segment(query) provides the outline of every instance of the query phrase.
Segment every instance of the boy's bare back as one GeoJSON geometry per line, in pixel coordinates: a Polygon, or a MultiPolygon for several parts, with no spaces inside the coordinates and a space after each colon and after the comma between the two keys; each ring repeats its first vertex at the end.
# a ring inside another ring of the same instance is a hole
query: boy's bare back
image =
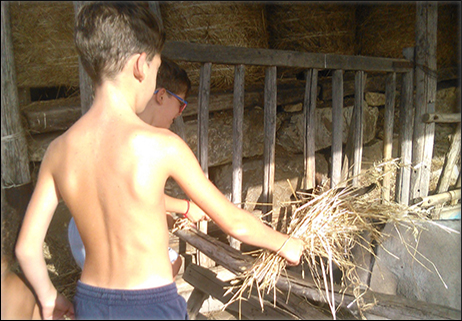
{"type": "Polygon", "coordinates": [[[112,111],[113,107],[105,105],[92,107],[68,132],[54,142],[48,151],[44,166],[54,168],[52,175],[61,196],[73,215],[85,245],[87,257],[82,275],[82,281],[90,285],[108,288],[144,288],[164,285],[172,282],[171,265],[166,254],[168,246],[168,234],[164,203],[162,196],[166,178],[165,171],[159,170],[165,166],[165,158],[159,156],[157,152],[163,150],[171,135],[169,131],[156,129],[145,124],[133,113],[120,114],[112,111]]]}

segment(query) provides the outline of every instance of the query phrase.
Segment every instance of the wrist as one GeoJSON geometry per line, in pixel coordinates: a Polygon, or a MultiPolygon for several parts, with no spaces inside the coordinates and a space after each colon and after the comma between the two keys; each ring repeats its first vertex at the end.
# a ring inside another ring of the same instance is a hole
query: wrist
{"type": "Polygon", "coordinates": [[[185,218],[188,218],[188,214],[190,209],[190,202],[189,200],[185,200],[187,203],[187,208],[183,215],[185,218]]]}

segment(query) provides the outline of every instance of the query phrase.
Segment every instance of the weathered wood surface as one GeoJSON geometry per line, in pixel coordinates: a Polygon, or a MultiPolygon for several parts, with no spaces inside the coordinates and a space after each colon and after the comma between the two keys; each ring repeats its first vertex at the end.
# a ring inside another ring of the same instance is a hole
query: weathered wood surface
{"type": "Polygon", "coordinates": [[[306,72],[306,82],[304,103],[303,107],[304,119],[304,139],[303,137],[304,145],[304,170],[305,174],[304,189],[315,188],[315,175],[316,171],[315,162],[315,136],[316,132],[315,113],[317,92],[316,92],[318,77],[318,69],[312,69],[306,72]]]}
{"type": "Polygon", "coordinates": [[[363,144],[363,138],[364,110],[363,106],[364,94],[364,89],[366,76],[364,71],[356,71],[355,78],[355,101],[353,114],[353,118],[350,126],[353,126],[354,129],[353,134],[354,132],[353,149],[353,153],[352,186],[359,186],[359,179],[358,177],[361,171],[362,158],[363,144]]]}
{"type": "Polygon", "coordinates": [[[461,121],[461,114],[459,113],[444,114],[438,113],[434,113],[430,114],[428,113],[423,115],[422,119],[424,123],[432,123],[430,122],[439,123],[460,123],[461,121]]]}
{"type": "Polygon", "coordinates": [[[16,83],[16,76],[14,60],[10,18],[9,2],[2,2],[1,3],[1,169],[2,185],[6,188],[27,184],[31,181],[29,165],[28,148],[24,130],[21,123],[19,107],[18,93],[16,83]]]}
{"type": "MultiPolygon", "coordinates": [[[[401,157],[401,166],[398,171],[396,181],[395,198],[397,202],[408,206],[410,199],[410,186],[412,157],[412,147],[413,113],[414,73],[415,72],[411,71],[410,72],[403,74],[400,110],[399,127],[399,138],[400,144],[399,157],[401,157]]],[[[409,59],[414,56],[414,48],[409,48],[405,52],[409,59]]]]}
{"type": "MultiPolygon", "coordinates": [[[[387,161],[392,159],[392,151],[393,135],[394,119],[395,103],[396,81],[396,73],[391,73],[387,76],[386,85],[385,97],[386,95],[385,104],[384,127],[383,156],[383,159],[387,161]]],[[[385,173],[383,179],[383,183],[382,196],[385,201],[390,201],[391,183],[391,169],[387,164],[385,168],[385,173]]]]}
{"type": "MultiPolygon", "coordinates": [[[[79,86],[81,102],[81,115],[85,114],[90,108],[92,104],[93,100],[93,86],[92,81],[90,77],[84,69],[79,55],[79,86]]],[[[85,1],[73,1],[75,16],[77,18],[80,9],[85,3],[85,1]]]]}
{"type": "Polygon", "coordinates": [[[428,207],[433,206],[447,202],[448,202],[461,199],[461,190],[459,189],[454,189],[456,190],[452,190],[433,195],[428,196],[416,199],[416,202],[422,202],[421,206],[424,207],[428,207]]]}
{"type": "MultiPolygon", "coordinates": [[[[436,320],[440,319],[449,320],[461,320],[461,311],[435,304],[408,299],[400,296],[387,295],[382,293],[367,291],[363,297],[366,302],[377,302],[367,311],[375,315],[392,319],[403,320],[429,319],[436,320]]],[[[235,274],[238,275],[252,267],[254,260],[251,256],[242,254],[241,252],[218,240],[197,230],[191,229],[175,231],[175,235],[189,243],[211,258],[218,264],[224,267],[235,274]]],[[[327,303],[313,282],[308,279],[302,279],[291,271],[287,271],[287,276],[281,277],[277,282],[277,288],[283,291],[290,292],[318,302],[327,303]]],[[[341,306],[346,308],[351,304],[350,310],[355,311],[355,298],[351,291],[341,292],[337,286],[334,293],[335,302],[337,306],[341,306]]]]}
{"type": "Polygon", "coordinates": [[[437,184],[436,193],[442,193],[448,190],[453,170],[456,165],[458,159],[460,159],[461,145],[461,123],[459,122],[454,133],[450,147],[446,155],[441,174],[437,184]]]}
{"type": "MultiPolygon", "coordinates": [[[[183,279],[192,285],[196,289],[203,293],[206,293],[224,304],[228,303],[232,297],[233,293],[226,294],[231,285],[229,282],[225,282],[219,279],[215,273],[207,269],[201,267],[194,264],[190,264],[183,275],[183,279]]],[[[268,302],[264,302],[264,311],[262,311],[258,298],[254,296],[250,296],[241,302],[237,301],[229,305],[227,309],[235,312],[241,315],[243,319],[255,319],[296,320],[297,318],[284,310],[274,306],[268,302]]],[[[190,307],[194,307],[192,303],[190,307]]]]}
{"type": "Polygon", "coordinates": [[[427,196],[430,183],[431,173],[431,165],[434,143],[434,137],[435,123],[424,123],[422,118],[425,113],[431,114],[435,112],[437,75],[436,47],[437,43],[436,35],[437,31],[437,2],[417,2],[416,7],[416,21],[415,74],[416,87],[412,159],[413,169],[411,176],[410,200],[420,197],[427,196]]]}
{"type": "Polygon", "coordinates": [[[163,54],[170,59],[183,61],[206,62],[210,62],[218,64],[245,64],[267,66],[292,67],[327,69],[362,70],[369,71],[400,72],[405,72],[412,68],[412,64],[406,59],[379,58],[375,57],[354,56],[314,53],[256,48],[251,48],[227,46],[192,43],[177,41],[167,41],[163,50],[163,54]]]}
{"type": "MultiPolygon", "coordinates": [[[[277,100],[276,102],[277,92],[277,87],[276,83],[277,71],[276,66],[266,67],[265,80],[265,88],[264,95],[265,99],[264,108],[264,132],[265,136],[264,141],[264,145],[263,158],[264,168],[262,192],[262,201],[265,205],[263,207],[263,213],[266,214],[272,210],[273,196],[275,173],[275,158],[276,134],[277,100]]],[[[263,218],[269,222],[272,222],[272,215],[270,213],[263,218]]]]}
{"type": "Polygon", "coordinates": [[[343,106],[343,70],[335,70],[332,79],[333,94],[332,105],[332,144],[331,151],[332,161],[330,177],[331,178],[330,187],[332,188],[338,185],[341,180],[342,162],[342,158],[343,114],[342,110],[343,106]]]}

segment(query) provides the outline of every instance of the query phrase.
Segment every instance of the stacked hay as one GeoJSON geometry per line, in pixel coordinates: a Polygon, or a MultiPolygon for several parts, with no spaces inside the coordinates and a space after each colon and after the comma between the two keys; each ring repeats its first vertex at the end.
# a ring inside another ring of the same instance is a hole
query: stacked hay
{"type": "Polygon", "coordinates": [[[268,27],[270,35],[270,47],[273,49],[292,50],[309,52],[350,55],[354,54],[355,26],[355,6],[350,4],[328,4],[321,2],[307,2],[300,4],[299,3],[293,4],[289,3],[273,4],[268,5],[268,27]]]}
{"type": "MultiPolygon", "coordinates": [[[[360,5],[358,11],[357,54],[361,55],[394,58],[403,58],[402,50],[407,47],[415,47],[416,3],[386,4],[376,4],[360,5]]],[[[459,59],[459,26],[460,22],[458,18],[459,12],[458,5],[454,4],[438,4],[437,43],[437,68],[457,66],[459,59]]]]}
{"type": "Polygon", "coordinates": [[[28,2],[12,2],[10,7],[12,31],[12,38],[18,87],[42,87],[65,86],[79,86],[78,56],[73,42],[74,10],[72,2],[28,2]]]}
{"type": "MultiPolygon", "coordinates": [[[[181,1],[179,2],[161,2],[160,7],[167,40],[176,41],[184,41],[195,43],[254,48],[268,48],[268,38],[266,27],[265,5],[260,3],[234,2],[181,1]]],[[[212,68],[211,81],[211,88],[219,90],[233,89],[234,79],[234,66],[213,64],[212,68]]],[[[265,73],[263,67],[246,66],[245,75],[246,85],[261,84],[263,83],[265,73]]],[[[200,63],[179,62],[179,65],[186,70],[194,86],[199,85],[200,73],[200,63]]]]}

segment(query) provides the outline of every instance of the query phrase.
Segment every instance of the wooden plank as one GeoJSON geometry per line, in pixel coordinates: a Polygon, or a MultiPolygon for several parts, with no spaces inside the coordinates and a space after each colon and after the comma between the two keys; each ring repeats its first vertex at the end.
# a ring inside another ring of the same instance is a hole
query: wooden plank
{"type": "MultiPolygon", "coordinates": [[[[205,300],[207,300],[209,296],[210,295],[202,291],[197,288],[194,288],[194,289],[190,295],[187,302],[187,307],[188,315],[190,320],[195,320],[205,300]]],[[[190,263],[189,268],[191,265],[190,263]]]]}
{"type": "MultiPolygon", "coordinates": [[[[395,102],[396,80],[396,73],[390,73],[387,78],[386,82],[385,101],[384,128],[383,155],[384,161],[388,161],[392,159],[392,151],[393,135],[395,102]]],[[[391,169],[389,165],[386,165],[384,169],[385,173],[383,180],[382,197],[384,201],[390,201],[391,189],[391,169]]]]}
{"type": "Polygon", "coordinates": [[[1,2],[1,105],[1,167],[2,185],[5,189],[23,185],[30,183],[31,179],[29,165],[28,147],[24,130],[21,121],[19,107],[18,92],[16,84],[16,76],[14,60],[10,16],[10,2],[1,2]]]}
{"type": "MultiPolygon", "coordinates": [[[[199,289],[201,292],[206,293],[224,304],[227,304],[235,293],[234,291],[227,293],[231,285],[229,282],[225,282],[219,279],[215,273],[211,271],[191,263],[188,267],[183,275],[184,280],[191,284],[195,289],[199,289]]],[[[227,309],[238,313],[244,319],[253,319],[296,320],[297,318],[282,309],[275,307],[267,302],[263,303],[264,310],[263,311],[258,298],[252,295],[243,300],[234,302],[227,306],[227,309]]]]}
{"type": "MultiPolygon", "coordinates": [[[[79,55],[79,86],[81,102],[81,115],[85,114],[90,108],[92,104],[93,100],[93,87],[92,80],[84,69],[79,55]]],[[[73,1],[75,16],[77,18],[80,8],[84,5],[86,1],[73,1]]]]}
{"type": "MultiPolygon", "coordinates": [[[[410,197],[410,183],[412,159],[412,148],[413,116],[414,108],[413,104],[414,82],[414,72],[412,71],[402,75],[402,88],[400,109],[399,134],[400,147],[399,156],[401,159],[401,165],[398,171],[396,181],[395,198],[397,202],[405,205],[409,205],[410,197]]],[[[408,57],[414,56],[412,47],[407,52],[408,57]]]]}
{"type": "Polygon", "coordinates": [[[430,114],[431,113],[427,113],[423,115],[422,120],[425,123],[432,123],[430,122],[439,123],[460,123],[461,121],[461,114],[459,113],[445,114],[438,113],[434,113],[430,114]]]}
{"type": "Polygon", "coordinates": [[[422,198],[418,198],[417,197],[416,202],[422,202],[421,206],[424,207],[429,207],[445,203],[446,202],[450,202],[454,200],[459,200],[461,197],[461,190],[459,189],[454,189],[456,190],[452,190],[444,192],[443,192],[433,195],[427,196],[422,198]]]}
{"type": "Polygon", "coordinates": [[[275,175],[275,155],[276,133],[276,120],[277,106],[276,102],[277,94],[277,88],[276,83],[277,71],[275,66],[267,67],[265,73],[265,90],[264,95],[265,99],[264,110],[264,132],[265,132],[263,160],[264,164],[264,171],[262,193],[262,200],[265,205],[263,207],[263,214],[269,213],[263,218],[269,222],[272,222],[272,216],[270,212],[272,210],[274,181],[275,175]]]}
{"type": "MultiPolygon", "coordinates": [[[[232,164],[233,168],[232,189],[232,200],[235,205],[242,208],[242,193],[243,171],[242,167],[243,149],[243,133],[244,111],[244,101],[245,67],[244,65],[237,65],[235,68],[234,93],[233,124],[233,157],[232,164]]],[[[232,237],[230,239],[230,245],[236,249],[240,248],[240,242],[232,237]]]]}
{"type": "MultiPolygon", "coordinates": [[[[201,64],[200,76],[200,80],[198,98],[198,143],[197,156],[202,169],[208,178],[208,139],[209,117],[209,108],[210,84],[212,64],[209,62],[201,64]]],[[[201,266],[212,266],[213,262],[199,251],[197,253],[197,260],[201,266]]],[[[202,232],[207,233],[207,221],[200,221],[197,225],[202,232]]]]}
{"type": "Polygon", "coordinates": [[[453,170],[457,163],[457,160],[460,159],[461,145],[461,123],[459,123],[456,129],[452,139],[451,145],[448,152],[445,157],[445,159],[440,177],[438,181],[436,189],[436,193],[442,193],[447,191],[449,187],[452,174],[453,170]]]}
{"type": "Polygon", "coordinates": [[[353,169],[352,186],[359,186],[359,179],[358,177],[361,171],[362,156],[363,144],[363,117],[364,113],[363,110],[364,90],[365,80],[365,75],[364,71],[357,71],[355,75],[355,103],[353,113],[353,118],[354,122],[350,123],[350,126],[354,126],[353,137],[354,137],[353,148],[353,169]]]}
{"type": "Polygon", "coordinates": [[[173,60],[201,62],[210,62],[218,64],[228,64],[235,65],[239,64],[269,66],[326,69],[362,70],[369,71],[400,72],[406,72],[413,67],[409,60],[403,59],[383,58],[359,56],[353,56],[302,52],[296,51],[238,47],[193,43],[178,41],[167,41],[163,53],[165,56],[173,60]]]}
{"type": "Polygon", "coordinates": [[[316,172],[315,161],[315,139],[316,131],[315,114],[317,95],[317,91],[318,69],[311,69],[306,72],[306,80],[305,97],[303,106],[304,118],[304,172],[305,170],[304,189],[315,188],[315,176],[316,172]]]}
{"type": "Polygon", "coordinates": [[[341,179],[342,155],[342,146],[343,124],[343,115],[342,111],[343,107],[343,70],[335,70],[332,78],[333,88],[332,111],[332,142],[331,153],[332,157],[331,172],[330,179],[331,177],[330,187],[332,188],[336,186],[340,183],[341,179]]]}
{"type": "Polygon", "coordinates": [[[429,2],[418,2],[416,13],[416,46],[415,57],[416,67],[415,71],[416,85],[416,97],[414,125],[413,141],[412,162],[414,169],[411,173],[411,182],[410,199],[427,196],[428,192],[431,175],[431,163],[433,152],[435,123],[424,123],[422,118],[425,113],[435,113],[437,69],[436,53],[437,13],[437,3],[429,2]]]}

